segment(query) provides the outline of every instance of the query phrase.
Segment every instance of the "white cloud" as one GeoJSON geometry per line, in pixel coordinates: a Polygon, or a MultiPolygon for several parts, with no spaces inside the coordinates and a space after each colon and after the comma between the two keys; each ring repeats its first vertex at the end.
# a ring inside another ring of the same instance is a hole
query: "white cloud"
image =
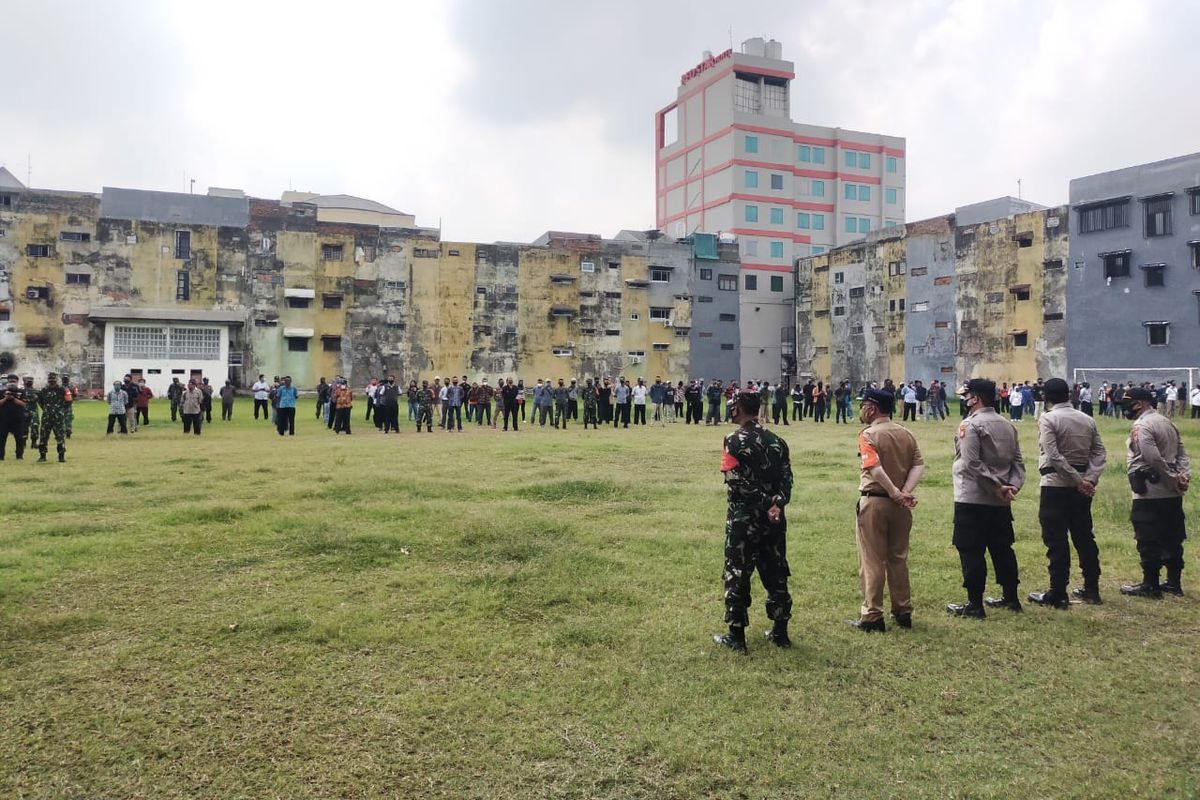
{"type": "Polygon", "coordinates": [[[652,114],[673,98],[678,76],[708,50],[757,34],[778,38],[796,67],[792,116],[803,121],[905,136],[908,141],[908,219],[947,213],[958,205],[1015,192],[1019,176],[1029,200],[1065,202],[1069,178],[1196,150],[1198,80],[1189,37],[1200,18],[1200,7],[1163,0],[984,3],[968,0],[762,2],[735,7],[715,0],[570,4],[555,0],[431,3],[216,0],[205,4],[16,0],[5,5],[9,32],[55,29],[54,37],[11,35],[5,57],[24,69],[0,108],[0,160],[23,177],[26,152],[33,155],[35,185],[94,190],[105,184],[181,190],[189,174],[199,186],[238,186],[260,196],[276,196],[287,187],[360,194],[415,213],[423,225],[443,220],[446,236],[461,239],[529,239],[549,228],[602,232],[653,225],[652,114]]]}

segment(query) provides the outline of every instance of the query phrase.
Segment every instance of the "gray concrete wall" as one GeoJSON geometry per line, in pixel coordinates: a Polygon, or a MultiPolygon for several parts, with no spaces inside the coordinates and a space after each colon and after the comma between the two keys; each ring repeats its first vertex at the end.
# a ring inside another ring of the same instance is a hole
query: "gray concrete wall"
{"type": "Polygon", "coordinates": [[[740,373],[739,357],[741,348],[739,313],[739,292],[719,290],[720,275],[730,276],[740,281],[738,248],[736,244],[720,244],[720,260],[714,261],[696,259],[693,268],[693,284],[692,327],[690,333],[690,372],[693,377],[717,378],[725,382],[739,379],[740,373]],[[712,278],[707,280],[700,279],[701,269],[712,270],[712,278]],[[721,315],[734,315],[734,320],[721,320],[721,315]],[[722,344],[732,345],[732,350],[722,349],[722,344]],[[709,332],[712,336],[700,336],[709,332]]]}
{"type": "MultiPolygon", "coordinates": [[[[1196,292],[1200,292],[1200,273],[1191,267],[1193,255],[1188,241],[1200,240],[1200,215],[1190,215],[1188,190],[1200,186],[1200,153],[1073,180],[1070,184],[1070,254],[1067,269],[1066,340],[1069,369],[1132,368],[1121,373],[1137,379],[1136,367],[1192,367],[1200,365],[1200,314],[1196,292]],[[1128,196],[1129,226],[1090,233],[1080,233],[1080,207],[1090,202],[1128,196]],[[1167,236],[1146,237],[1143,198],[1171,191],[1172,232],[1167,236]],[[1101,253],[1131,249],[1130,277],[1106,280],[1101,253]],[[1169,343],[1164,346],[1149,346],[1145,321],[1169,321],[1169,343]],[[1164,285],[1147,288],[1141,264],[1166,263],[1164,285]]],[[[1158,380],[1163,376],[1146,373],[1143,380],[1158,380]]]]}
{"type": "Polygon", "coordinates": [[[953,367],[955,363],[955,265],[954,216],[947,216],[910,224],[906,241],[907,273],[907,291],[905,316],[905,378],[920,379],[928,385],[933,379],[944,380],[951,386],[958,385],[957,372],[943,373],[942,367],[953,367]],[[913,313],[912,303],[928,302],[928,311],[913,313]],[[949,325],[938,325],[947,320],[949,325]]]}

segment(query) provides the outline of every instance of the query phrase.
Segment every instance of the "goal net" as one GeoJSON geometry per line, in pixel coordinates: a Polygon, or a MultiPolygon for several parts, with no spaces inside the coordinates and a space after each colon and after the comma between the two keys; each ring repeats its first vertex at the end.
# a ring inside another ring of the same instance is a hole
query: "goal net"
{"type": "Polygon", "coordinates": [[[1103,367],[1099,368],[1077,368],[1073,370],[1073,383],[1087,383],[1094,388],[1106,382],[1110,384],[1130,384],[1139,385],[1147,382],[1152,383],[1157,387],[1174,380],[1176,385],[1185,384],[1190,388],[1196,386],[1196,382],[1200,377],[1200,367],[1166,367],[1162,368],[1142,367],[1118,368],[1103,367]]]}

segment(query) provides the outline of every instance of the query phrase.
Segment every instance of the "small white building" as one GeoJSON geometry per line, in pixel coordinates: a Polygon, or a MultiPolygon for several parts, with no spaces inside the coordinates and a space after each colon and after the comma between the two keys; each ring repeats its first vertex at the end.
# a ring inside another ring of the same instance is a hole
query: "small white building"
{"type": "Polygon", "coordinates": [[[90,320],[104,325],[103,371],[106,388],[130,373],[136,379],[142,376],[156,396],[164,396],[172,378],[179,378],[182,383],[207,377],[213,386],[220,387],[229,378],[230,356],[230,327],[244,325],[244,313],[239,311],[209,311],[180,308],[96,307],[89,314],[90,320]]]}

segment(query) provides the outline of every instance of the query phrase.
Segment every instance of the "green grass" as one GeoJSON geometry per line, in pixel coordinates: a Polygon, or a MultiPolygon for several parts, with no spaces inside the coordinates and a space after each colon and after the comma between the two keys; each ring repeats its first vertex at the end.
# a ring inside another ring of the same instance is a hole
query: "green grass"
{"type": "MultiPolygon", "coordinates": [[[[866,637],[843,624],[859,607],[853,526],[857,476],[853,426],[787,427],[797,481],[789,514],[795,649],[777,652],[763,641],[762,588],[756,585],[749,658],[718,651],[708,637],[720,628],[724,496],[718,469],[721,431],[678,425],[642,431],[525,429],[518,435],[481,430],[383,437],[356,418],[354,437],[334,437],[301,412],[297,437],[282,440],[243,403],[233,424],[213,423],[198,440],[164,423],[163,407],[137,436],[104,438],[101,404],[81,404],[66,465],[4,461],[0,537],[0,797],[107,798],[427,797],[440,798],[695,798],[699,797],[994,798],[1198,797],[1200,789],[1200,581],[1185,571],[1187,598],[1150,602],[1120,597],[1118,584],[1139,577],[1122,471],[1125,423],[1102,423],[1111,462],[1095,504],[1105,606],[992,614],[984,623],[947,618],[941,606],[962,597],[957,557],[950,543],[952,424],[914,426],[930,466],[919,496],[911,560],[917,628],[866,637]]],[[[1015,509],[1023,592],[1046,587],[1033,486],[1015,509]]],[[[1020,428],[1027,461],[1036,461],[1035,426],[1020,428]]],[[[1189,448],[1200,453],[1200,424],[1184,422],[1189,448]]],[[[1186,500],[1190,521],[1199,520],[1194,495],[1186,500]]]]}

